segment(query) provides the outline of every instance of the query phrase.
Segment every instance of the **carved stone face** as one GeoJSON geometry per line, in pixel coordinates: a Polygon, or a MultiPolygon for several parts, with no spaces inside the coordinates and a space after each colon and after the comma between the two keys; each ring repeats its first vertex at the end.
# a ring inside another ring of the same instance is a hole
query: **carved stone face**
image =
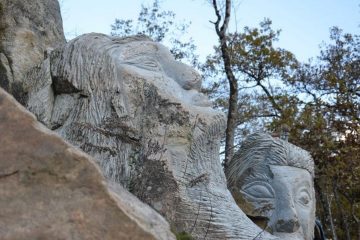
{"type": "Polygon", "coordinates": [[[251,204],[254,210],[251,215],[255,216],[254,220],[256,221],[256,216],[268,219],[268,227],[271,232],[278,236],[291,236],[291,239],[301,239],[305,236],[307,240],[312,238],[313,227],[309,220],[313,218],[315,207],[314,194],[312,178],[309,172],[303,169],[294,167],[270,165],[270,174],[266,173],[260,174],[263,176],[268,176],[264,179],[249,178],[242,186],[240,191],[247,202],[251,204]]]}
{"type": "Polygon", "coordinates": [[[312,240],[313,236],[315,221],[315,193],[313,184],[314,168],[314,164],[313,160],[308,152],[286,141],[273,137],[266,133],[259,132],[248,136],[239,150],[230,161],[226,173],[229,187],[238,205],[257,225],[279,237],[286,239],[308,240],[312,240]]]}
{"type": "Polygon", "coordinates": [[[120,48],[116,49],[117,53],[112,55],[117,57],[119,65],[117,66],[123,76],[139,76],[154,84],[161,86],[162,92],[169,98],[177,98],[180,102],[184,102],[194,106],[208,107],[212,104],[206,96],[199,92],[201,88],[201,76],[191,67],[183,63],[176,61],[168,49],[162,45],[158,43],[150,41],[132,41],[127,43],[122,43],[120,48]]]}

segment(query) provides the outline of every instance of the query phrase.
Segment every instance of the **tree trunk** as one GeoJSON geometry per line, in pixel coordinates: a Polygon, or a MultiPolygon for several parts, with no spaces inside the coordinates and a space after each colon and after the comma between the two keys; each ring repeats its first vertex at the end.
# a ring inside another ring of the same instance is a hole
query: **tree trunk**
{"type": "Polygon", "coordinates": [[[237,110],[238,92],[236,79],[233,83],[229,80],[230,87],[229,106],[227,120],[226,136],[225,143],[225,151],[224,168],[225,172],[228,165],[228,164],[232,157],[234,153],[234,145],[235,131],[237,119],[236,114],[237,116],[237,110]]]}
{"type": "Polygon", "coordinates": [[[329,214],[328,217],[329,215],[330,227],[332,232],[333,238],[333,240],[337,240],[338,239],[336,233],[335,227],[333,219],[331,207],[331,203],[332,199],[330,199],[328,194],[326,194],[326,201],[325,206],[327,209],[329,214]]]}
{"type": "Polygon", "coordinates": [[[232,157],[234,152],[234,145],[235,131],[237,119],[237,112],[238,90],[238,84],[234,74],[231,67],[231,57],[229,52],[229,48],[227,44],[227,30],[230,18],[231,12],[231,0],[226,0],[225,5],[224,21],[220,27],[221,15],[216,0],[211,1],[217,17],[217,21],[214,23],[216,32],[219,38],[221,48],[221,52],[225,71],[229,85],[230,90],[229,97],[229,103],[227,121],[226,135],[225,144],[225,150],[224,169],[226,170],[228,163],[232,157]]]}
{"type": "Polygon", "coordinates": [[[355,211],[354,207],[355,207],[353,202],[351,203],[352,207],[351,206],[352,210],[352,216],[356,224],[357,228],[357,230],[358,240],[360,240],[360,223],[359,218],[355,215],[355,211]]]}
{"type": "Polygon", "coordinates": [[[349,225],[346,217],[342,206],[340,202],[340,199],[338,193],[336,184],[336,180],[334,180],[333,183],[333,189],[336,205],[339,211],[340,215],[340,217],[343,229],[344,230],[346,234],[346,238],[347,240],[351,240],[350,232],[349,227],[349,225]]]}
{"type": "Polygon", "coordinates": [[[322,206],[324,210],[325,222],[328,222],[326,223],[330,224],[330,229],[333,237],[332,238],[333,240],[337,240],[338,239],[336,233],[332,215],[331,206],[331,199],[329,199],[329,195],[323,191],[322,192],[323,187],[321,186],[315,181],[315,189],[319,190],[318,191],[320,201],[322,206]]]}

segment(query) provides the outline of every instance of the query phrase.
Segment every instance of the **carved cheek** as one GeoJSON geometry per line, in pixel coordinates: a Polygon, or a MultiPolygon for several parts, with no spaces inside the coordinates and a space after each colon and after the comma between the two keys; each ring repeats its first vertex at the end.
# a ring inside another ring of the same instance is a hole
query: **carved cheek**
{"type": "Polygon", "coordinates": [[[315,218],[315,200],[314,191],[309,191],[309,189],[304,188],[306,189],[301,189],[297,192],[296,196],[295,205],[298,213],[300,224],[306,237],[306,239],[311,239],[313,234],[313,229],[315,218]]]}

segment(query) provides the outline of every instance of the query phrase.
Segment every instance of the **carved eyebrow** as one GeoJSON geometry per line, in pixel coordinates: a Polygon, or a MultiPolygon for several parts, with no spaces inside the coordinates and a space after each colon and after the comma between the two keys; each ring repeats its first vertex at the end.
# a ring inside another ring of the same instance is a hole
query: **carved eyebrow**
{"type": "Polygon", "coordinates": [[[134,52],[126,52],[128,53],[123,56],[127,59],[129,58],[132,59],[130,58],[145,57],[152,57],[150,56],[154,54],[147,51],[136,51],[134,52]]]}
{"type": "Polygon", "coordinates": [[[252,175],[247,176],[244,180],[244,182],[255,181],[260,181],[269,182],[270,178],[270,177],[267,173],[259,171],[256,171],[251,174],[252,175]]]}
{"type": "Polygon", "coordinates": [[[297,189],[297,192],[300,192],[305,191],[309,193],[311,192],[308,190],[309,188],[304,186],[302,187],[297,189]]]}
{"type": "Polygon", "coordinates": [[[311,184],[309,180],[304,178],[300,178],[302,179],[298,179],[300,180],[296,182],[296,188],[304,187],[308,188],[311,188],[311,184]]]}

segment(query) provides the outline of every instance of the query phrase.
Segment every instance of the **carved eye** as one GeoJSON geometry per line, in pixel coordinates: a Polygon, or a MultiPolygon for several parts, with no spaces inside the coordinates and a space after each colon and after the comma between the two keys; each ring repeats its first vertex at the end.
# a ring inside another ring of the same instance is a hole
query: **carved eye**
{"type": "Polygon", "coordinates": [[[297,202],[305,206],[308,206],[310,204],[311,200],[311,196],[307,190],[303,189],[302,191],[301,189],[297,195],[297,202]]]}
{"type": "Polygon", "coordinates": [[[146,56],[138,56],[140,57],[135,57],[125,62],[125,64],[132,65],[138,68],[139,68],[151,71],[161,71],[161,68],[158,62],[154,59],[150,57],[146,56]]]}
{"type": "Polygon", "coordinates": [[[268,183],[264,182],[253,182],[243,186],[243,187],[241,191],[243,193],[249,197],[257,199],[273,199],[275,196],[274,192],[272,188],[268,183]]]}

